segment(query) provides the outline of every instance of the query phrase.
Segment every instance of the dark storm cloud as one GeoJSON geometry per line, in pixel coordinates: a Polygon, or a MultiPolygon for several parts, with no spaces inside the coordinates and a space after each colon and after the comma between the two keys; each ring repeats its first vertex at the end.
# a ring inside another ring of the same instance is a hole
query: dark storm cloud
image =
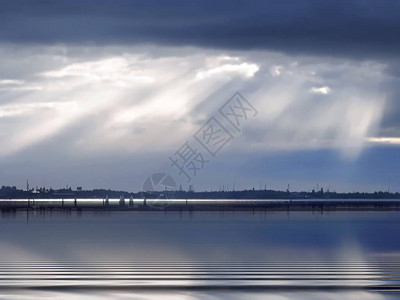
{"type": "Polygon", "coordinates": [[[189,45],[235,49],[269,49],[293,53],[347,55],[358,57],[388,55],[396,55],[400,49],[400,19],[398,15],[400,8],[400,1],[300,1],[296,0],[260,1],[137,1],[116,0],[78,1],[60,0],[56,1],[34,0],[6,0],[0,2],[0,40],[4,42],[31,43],[66,43],[125,44],[148,43],[171,45],[189,45]]]}

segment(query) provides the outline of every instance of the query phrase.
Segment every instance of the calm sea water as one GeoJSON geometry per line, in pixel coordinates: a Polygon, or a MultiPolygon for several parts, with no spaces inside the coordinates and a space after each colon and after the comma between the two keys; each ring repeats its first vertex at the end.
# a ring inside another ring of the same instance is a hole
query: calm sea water
{"type": "Polygon", "coordinates": [[[225,212],[104,212],[84,211],[80,212],[33,212],[3,213],[0,220],[0,298],[25,299],[75,298],[80,299],[147,299],[164,297],[174,299],[240,299],[269,297],[273,299],[336,299],[340,297],[346,299],[394,299],[399,297],[400,275],[400,212],[225,212]]]}

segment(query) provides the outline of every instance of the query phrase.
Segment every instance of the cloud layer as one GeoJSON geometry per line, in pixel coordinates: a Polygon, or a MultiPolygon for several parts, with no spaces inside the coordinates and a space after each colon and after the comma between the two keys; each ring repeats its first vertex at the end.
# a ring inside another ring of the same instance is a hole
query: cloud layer
{"type": "MultiPolygon", "coordinates": [[[[55,187],[66,183],[94,187],[110,186],[139,190],[144,171],[153,172],[168,166],[168,157],[182,144],[238,90],[256,107],[259,113],[256,119],[246,123],[240,135],[225,149],[227,157],[235,157],[234,163],[224,165],[224,159],[219,157],[222,166],[212,172],[219,174],[228,167],[236,177],[241,177],[242,166],[236,157],[243,157],[252,166],[260,154],[274,158],[283,151],[291,157],[302,157],[302,151],[335,151],[344,162],[355,164],[368,147],[396,146],[400,137],[399,41],[400,21],[397,15],[400,4],[396,1],[251,1],[209,1],[187,2],[151,0],[139,3],[125,0],[67,1],[0,1],[0,166],[0,180],[5,184],[25,183],[26,178],[41,178],[55,187]]],[[[273,177],[268,169],[248,175],[242,181],[273,177]]],[[[198,180],[199,185],[207,186],[207,181],[219,181],[221,176],[211,176],[198,180]]],[[[300,170],[306,173],[314,168],[301,164],[300,170]]],[[[331,180],[338,183],[340,174],[336,171],[331,180]]],[[[282,169],[292,170],[292,166],[282,162],[282,169]]]]}
{"type": "Polygon", "coordinates": [[[0,124],[2,128],[0,160],[5,161],[22,158],[46,166],[57,165],[60,157],[68,157],[73,161],[96,160],[99,165],[105,157],[114,161],[117,157],[136,162],[135,166],[139,171],[153,164],[148,161],[137,162],[146,152],[152,163],[157,156],[158,166],[164,166],[169,155],[194,134],[203,123],[216,112],[231,95],[239,89],[259,111],[257,118],[246,124],[242,133],[227,150],[239,153],[310,150],[332,148],[340,151],[344,158],[354,158],[368,143],[378,130],[387,98],[379,86],[386,80],[385,65],[377,62],[355,62],[336,58],[312,61],[306,56],[293,57],[271,52],[224,51],[189,48],[132,47],[122,46],[108,48],[65,46],[31,47],[18,51],[9,46],[2,46],[1,60],[13,76],[0,78],[2,101],[0,105],[0,124]],[[26,61],[44,62],[25,67],[26,61]]]}
{"type": "Polygon", "coordinates": [[[1,1],[0,6],[0,41],[19,43],[65,43],[80,44],[95,43],[99,45],[122,44],[140,44],[147,43],[163,45],[186,45],[230,49],[265,49],[282,51],[288,53],[339,55],[350,56],[354,58],[398,56],[400,45],[398,37],[400,33],[400,21],[397,13],[400,8],[399,1],[367,1],[355,0],[338,2],[331,0],[327,1],[309,0],[299,2],[295,0],[273,1],[217,1],[192,1],[184,3],[174,0],[162,1],[156,0],[144,1],[139,3],[125,0],[114,1],[110,0],[72,2],[67,0],[60,0],[56,2],[36,0],[20,0],[16,1],[1,1]]]}

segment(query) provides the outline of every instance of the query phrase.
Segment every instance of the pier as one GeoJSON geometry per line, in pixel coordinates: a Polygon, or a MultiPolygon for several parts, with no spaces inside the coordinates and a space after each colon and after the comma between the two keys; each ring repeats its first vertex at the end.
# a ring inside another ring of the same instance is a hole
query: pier
{"type": "Polygon", "coordinates": [[[107,210],[128,211],[132,210],[137,211],[162,210],[188,210],[192,211],[245,210],[262,211],[266,210],[275,211],[349,211],[400,210],[400,199],[298,199],[294,200],[290,199],[242,199],[238,200],[228,199],[174,199],[170,200],[162,199],[136,199],[132,198],[128,199],[122,197],[114,199],[109,198],[101,199],[80,199],[76,198],[70,199],[0,199],[0,208],[2,211],[13,210],[107,210]]]}

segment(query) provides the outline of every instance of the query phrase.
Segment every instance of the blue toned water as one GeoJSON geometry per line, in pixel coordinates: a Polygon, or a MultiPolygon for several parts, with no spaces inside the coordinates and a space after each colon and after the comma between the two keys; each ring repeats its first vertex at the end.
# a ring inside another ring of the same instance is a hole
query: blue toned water
{"type": "Polygon", "coordinates": [[[59,298],[96,299],[100,298],[137,299],[167,296],[172,298],[192,299],[215,298],[230,299],[276,297],[280,299],[311,299],[363,298],[374,299],[397,298],[397,291],[400,284],[400,212],[190,212],[154,211],[142,212],[128,211],[98,212],[94,211],[72,212],[36,212],[3,213],[0,220],[0,298],[59,298]]]}

